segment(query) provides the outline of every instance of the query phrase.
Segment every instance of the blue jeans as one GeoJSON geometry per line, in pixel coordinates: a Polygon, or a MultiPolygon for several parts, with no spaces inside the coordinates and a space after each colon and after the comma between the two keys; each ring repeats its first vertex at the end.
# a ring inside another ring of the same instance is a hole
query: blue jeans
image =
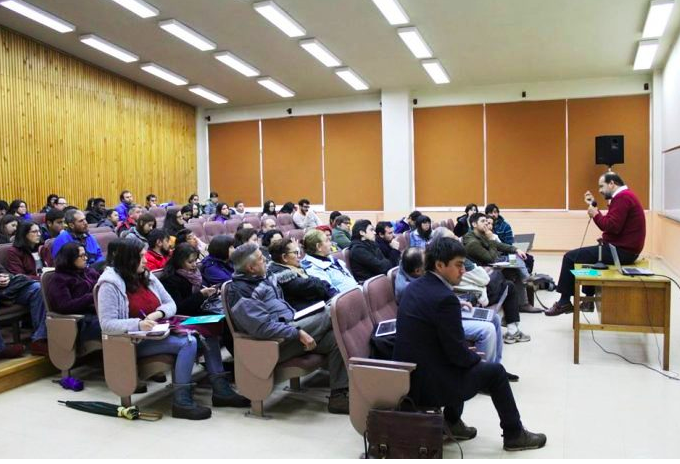
{"type": "MultiPolygon", "coordinates": [[[[176,355],[176,360],[174,370],[174,382],[178,384],[187,384],[191,383],[191,376],[198,350],[198,343],[196,337],[192,335],[170,335],[166,338],[161,340],[143,340],[137,346],[137,358],[163,354],[172,354],[176,355]]],[[[211,337],[205,339],[206,348],[204,354],[207,369],[209,373],[219,373],[223,372],[223,368],[219,343],[216,338],[211,337]]]]}
{"type": "Polygon", "coordinates": [[[46,311],[41,290],[40,283],[35,282],[20,290],[15,300],[15,303],[29,307],[34,331],[31,337],[32,341],[44,339],[47,339],[46,318],[46,311]]]}
{"type": "Polygon", "coordinates": [[[465,335],[465,339],[473,342],[477,351],[485,353],[484,358],[487,362],[497,363],[501,363],[503,344],[501,330],[501,321],[499,316],[495,313],[492,322],[464,319],[462,323],[465,335]]]}

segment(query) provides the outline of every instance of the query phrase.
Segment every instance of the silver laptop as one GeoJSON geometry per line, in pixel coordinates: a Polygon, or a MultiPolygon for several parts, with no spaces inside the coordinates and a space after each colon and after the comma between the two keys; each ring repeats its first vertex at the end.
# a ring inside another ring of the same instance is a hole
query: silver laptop
{"type": "Polygon", "coordinates": [[[616,247],[611,244],[608,244],[614,261],[614,263],[618,270],[622,275],[631,276],[651,276],[656,275],[648,269],[639,268],[635,267],[622,267],[618,254],[616,247]]]}
{"type": "Polygon", "coordinates": [[[461,307],[461,315],[462,319],[477,320],[491,322],[494,316],[494,311],[488,309],[482,308],[474,307],[469,311],[461,307]]]}

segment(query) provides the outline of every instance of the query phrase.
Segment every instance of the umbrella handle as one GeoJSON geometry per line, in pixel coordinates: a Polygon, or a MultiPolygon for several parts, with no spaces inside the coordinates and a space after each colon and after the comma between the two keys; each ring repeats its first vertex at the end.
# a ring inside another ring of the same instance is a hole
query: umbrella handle
{"type": "Polygon", "coordinates": [[[161,419],[162,419],[163,415],[161,412],[153,411],[143,412],[139,411],[139,417],[137,417],[141,420],[150,421],[157,421],[161,419]]]}

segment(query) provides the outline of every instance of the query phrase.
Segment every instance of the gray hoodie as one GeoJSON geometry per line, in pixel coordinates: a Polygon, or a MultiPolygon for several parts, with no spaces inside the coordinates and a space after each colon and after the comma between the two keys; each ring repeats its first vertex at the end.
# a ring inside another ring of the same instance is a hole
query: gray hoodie
{"type": "MultiPolygon", "coordinates": [[[[98,307],[99,317],[102,333],[112,335],[124,334],[130,331],[138,331],[140,319],[129,317],[129,301],[127,296],[125,283],[118,273],[112,267],[107,267],[98,280],[99,289],[98,294],[98,307]]],[[[162,310],[167,317],[175,316],[176,310],[176,304],[155,275],[149,274],[149,288],[158,298],[161,304],[156,310],[162,310]]]]}

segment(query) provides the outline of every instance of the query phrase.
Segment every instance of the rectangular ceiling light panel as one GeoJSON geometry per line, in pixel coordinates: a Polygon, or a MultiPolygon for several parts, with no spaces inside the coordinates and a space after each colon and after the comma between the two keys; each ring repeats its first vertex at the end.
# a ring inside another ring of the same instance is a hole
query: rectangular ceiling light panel
{"type": "Polygon", "coordinates": [[[433,80],[437,84],[446,84],[450,83],[450,78],[448,74],[441,64],[439,60],[435,59],[429,59],[427,60],[423,60],[421,63],[423,67],[433,80]]]}
{"type": "Polygon", "coordinates": [[[138,56],[124,49],[101,38],[93,34],[79,36],[80,41],[85,44],[100,51],[127,63],[134,62],[139,60],[138,56]]]}
{"type": "Polygon", "coordinates": [[[28,18],[54,30],[61,33],[66,33],[74,31],[76,29],[74,25],[56,16],[21,0],[0,0],[0,5],[28,18]]]}
{"type": "Polygon", "coordinates": [[[663,34],[671,15],[674,4],[674,0],[653,0],[651,4],[645,24],[642,37],[644,39],[661,37],[663,34]]]}
{"type": "Polygon", "coordinates": [[[416,27],[407,27],[405,28],[399,28],[397,31],[400,37],[411,51],[415,57],[420,59],[427,58],[432,58],[433,54],[432,51],[419,32],[416,27]]]}
{"type": "Polygon", "coordinates": [[[188,84],[189,81],[185,78],[166,69],[154,63],[146,63],[141,65],[141,69],[166,81],[179,86],[188,84]]]}
{"type": "Polygon", "coordinates": [[[410,19],[400,4],[398,0],[373,0],[374,5],[375,4],[386,19],[391,25],[401,25],[409,23],[410,19]]]}
{"type": "Polygon", "coordinates": [[[307,34],[306,33],[305,29],[291,17],[272,0],[259,2],[252,4],[255,10],[283,32],[290,37],[301,37],[307,34]]]}
{"type": "Polygon", "coordinates": [[[353,89],[358,91],[365,90],[369,88],[368,84],[351,69],[348,67],[344,67],[346,68],[341,68],[335,71],[337,75],[353,88],[353,89]]]}
{"type": "Polygon", "coordinates": [[[270,77],[264,77],[257,80],[258,84],[259,84],[276,94],[284,98],[289,98],[295,96],[295,93],[290,89],[286,87],[270,77]]]}
{"type": "Polygon", "coordinates": [[[171,18],[170,20],[160,21],[159,26],[167,32],[173,35],[198,49],[204,51],[213,50],[217,48],[216,44],[179,21],[171,18]]]}
{"type": "Polygon", "coordinates": [[[199,85],[189,86],[188,90],[204,98],[217,104],[224,104],[228,103],[228,99],[221,95],[207,89],[199,85]]]}
{"type": "Polygon", "coordinates": [[[154,17],[159,15],[159,10],[143,0],[111,0],[142,18],[154,17]]]}
{"type": "Polygon", "coordinates": [[[235,55],[227,51],[219,52],[214,55],[215,58],[221,62],[247,77],[252,77],[260,75],[260,71],[256,68],[252,66],[235,55]]]}
{"type": "Polygon", "coordinates": [[[651,69],[659,44],[659,40],[646,40],[639,42],[638,48],[635,59],[633,69],[636,70],[646,70],[651,69]]]}
{"type": "Polygon", "coordinates": [[[342,65],[341,61],[320,42],[315,38],[302,40],[300,42],[300,46],[313,56],[323,64],[328,67],[336,67],[342,65]]]}

